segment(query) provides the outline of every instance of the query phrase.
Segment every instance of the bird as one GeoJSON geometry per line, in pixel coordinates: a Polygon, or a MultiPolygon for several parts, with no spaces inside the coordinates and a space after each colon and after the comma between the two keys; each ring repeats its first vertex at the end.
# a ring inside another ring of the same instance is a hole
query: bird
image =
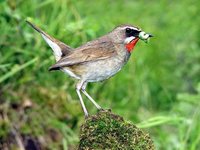
{"type": "Polygon", "coordinates": [[[85,117],[89,115],[85,105],[82,97],[81,92],[95,105],[98,110],[100,110],[103,108],[87,93],[86,88],[87,84],[91,82],[99,82],[108,79],[113,76],[121,70],[123,66],[127,63],[135,46],[140,39],[146,42],[154,35],[144,32],[138,27],[131,25],[127,24],[118,26],[108,33],[96,39],[89,41],[82,45],[76,48],[72,48],[59,40],[51,36],[30,21],[26,20],[27,23],[34,29],[40,33],[43,38],[53,51],[55,58],[56,63],[49,68],[49,71],[60,70],[67,74],[71,77],[76,79],[78,81],[76,85],[76,91],[80,101],[81,106],[83,110],[85,117]]]}

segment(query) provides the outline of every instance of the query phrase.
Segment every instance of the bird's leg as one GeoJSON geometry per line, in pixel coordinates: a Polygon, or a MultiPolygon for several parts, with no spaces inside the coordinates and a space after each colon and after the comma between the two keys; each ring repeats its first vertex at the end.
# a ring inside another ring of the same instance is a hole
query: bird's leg
{"type": "Polygon", "coordinates": [[[81,91],[82,89],[83,94],[95,105],[97,109],[100,109],[98,110],[102,109],[101,106],[99,106],[91,96],[87,93],[85,89],[86,89],[87,83],[86,81],[82,86],[81,91]]]}
{"type": "Polygon", "coordinates": [[[84,82],[82,81],[78,82],[78,84],[76,86],[76,91],[78,95],[81,105],[85,115],[85,117],[88,117],[88,112],[84,104],[82,97],[80,93],[80,91],[84,82]]]}

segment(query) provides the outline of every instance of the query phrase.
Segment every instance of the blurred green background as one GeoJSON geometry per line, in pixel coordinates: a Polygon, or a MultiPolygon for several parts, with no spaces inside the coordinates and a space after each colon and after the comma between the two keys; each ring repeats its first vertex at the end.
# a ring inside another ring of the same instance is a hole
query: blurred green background
{"type": "MultiPolygon", "coordinates": [[[[0,149],[23,149],[23,147],[27,149],[33,148],[38,149],[74,149],[78,143],[78,136],[80,125],[85,120],[74,88],[75,84],[74,80],[70,78],[60,71],[54,72],[49,72],[48,69],[55,61],[51,50],[39,34],[32,29],[26,24],[25,20],[30,17],[34,23],[41,27],[46,32],[73,47],[76,47],[88,41],[103,35],[110,31],[115,27],[121,24],[132,24],[141,27],[144,31],[152,33],[155,37],[153,37],[148,45],[141,41],[137,45],[128,63],[117,75],[106,81],[99,83],[89,84],[88,91],[99,104],[104,108],[111,108],[113,112],[123,116],[150,134],[153,139],[157,149],[170,150],[174,149],[187,150],[195,150],[200,149],[200,40],[200,19],[199,15],[200,7],[200,1],[196,0],[186,0],[178,1],[160,0],[142,1],[119,0],[115,1],[111,0],[92,1],[60,0],[0,0],[0,149]]],[[[95,114],[97,109],[85,98],[85,102],[90,114],[95,114]]]]}

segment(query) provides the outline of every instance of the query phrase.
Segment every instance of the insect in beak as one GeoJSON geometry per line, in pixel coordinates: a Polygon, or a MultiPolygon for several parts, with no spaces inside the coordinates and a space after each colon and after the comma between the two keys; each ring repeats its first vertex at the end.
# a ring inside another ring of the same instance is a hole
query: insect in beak
{"type": "Polygon", "coordinates": [[[140,32],[138,37],[146,43],[148,43],[151,36],[152,38],[153,36],[154,35],[146,33],[143,31],[140,32]]]}

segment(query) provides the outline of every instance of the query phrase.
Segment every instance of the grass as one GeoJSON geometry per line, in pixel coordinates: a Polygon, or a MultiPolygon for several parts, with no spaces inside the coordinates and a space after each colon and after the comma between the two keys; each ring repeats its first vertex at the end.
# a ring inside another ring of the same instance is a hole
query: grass
{"type": "MultiPolygon", "coordinates": [[[[116,113],[135,123],[149,132],[155,143],[157,149],[167,149],[194,150],[200,148],[200,126],[198,119],[200,116],[199,88],[200,80],[200,55],[199,51],[200,47],[200,31],[198,26],[200,19],[198,15],[199,9],[199,1],[195,1],[185,0],[180,2],[163,0],[159,1],[130,1],[126,0],[112,1],[101,0],[88,2],[84,1],[63,0],[27,1],[1,0],[0,3],[0,59],[0,123],[1,127],[0,134],[0,143],[5,143],[9,138],[10,129],[13,128],[23,136],[25,141],[29,135],[35,143],[40,142],[42,148],[59,149],[72,149],[77,143],[80,124],[83,122],[83,114],[74,88],[75,82],[71,79],[61,72],[48,72],[48,68],[55,62],[50,49],[43,40],[39,34],[35,32],[25,23],[25,19],[31,18],[33,22],[50,34],[71,46],[76,47],[88,41],[105,34],[120,24],[128,23],[139,26],[145,31],[151,33],[155,36],[148,45],[140,41],[134,51],[127,65],[114,77],[105,82],[89,84],[88,91],[98,102],[103,108],[111,108],[116,113]]],[[[85,102],[91,114],[96,113],[96,109],[86,100],[85,102]]]]}

